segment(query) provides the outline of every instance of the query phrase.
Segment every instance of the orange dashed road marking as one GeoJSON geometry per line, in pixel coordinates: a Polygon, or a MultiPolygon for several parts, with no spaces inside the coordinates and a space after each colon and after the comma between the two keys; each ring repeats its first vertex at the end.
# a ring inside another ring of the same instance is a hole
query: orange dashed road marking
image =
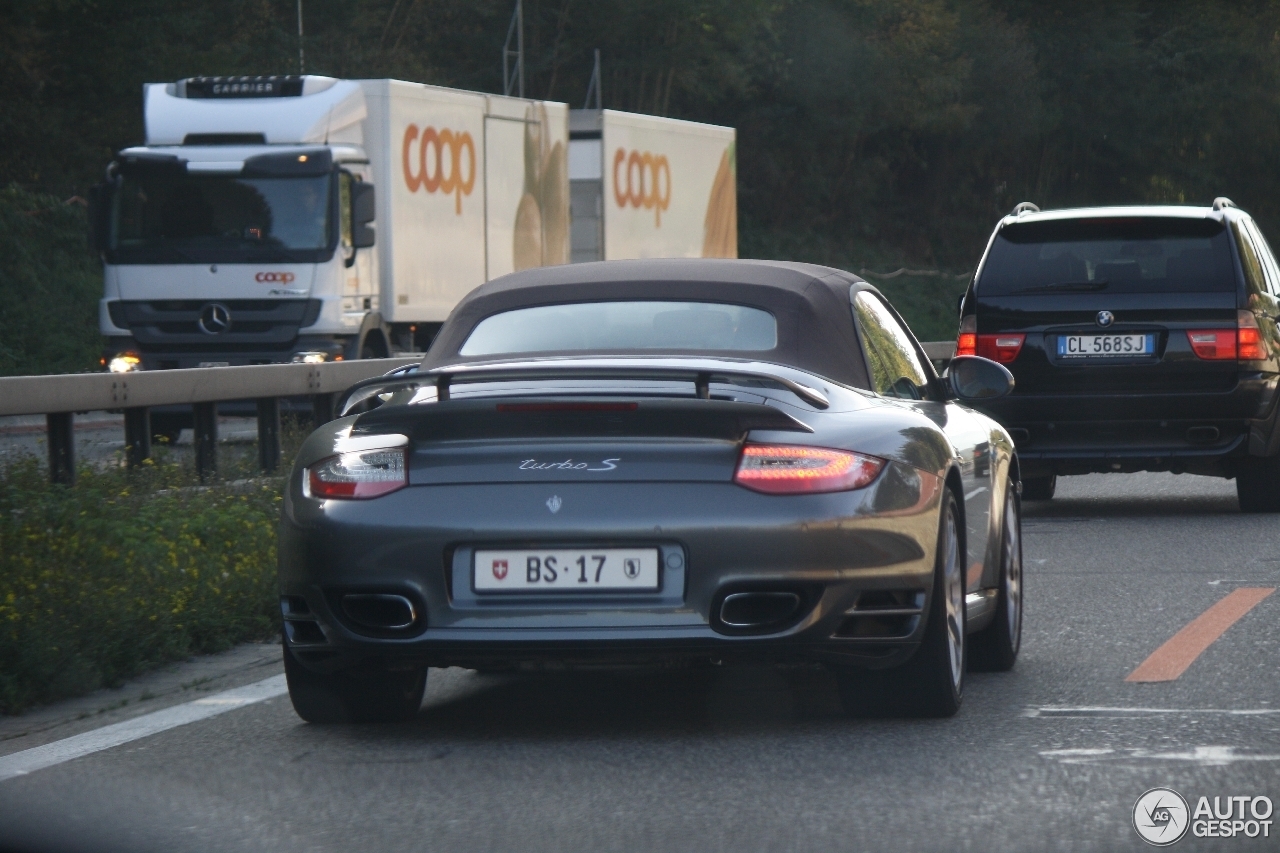
{"type": "Polygon", "coordinates": [[[1183,628],[1154,652],[1126,677],[1126,682],[1162,682],[1176,680],[1203,652],[1237,621],[1273,592],[1276,588],[1239,588],[1223,598],[1183,628]]]}

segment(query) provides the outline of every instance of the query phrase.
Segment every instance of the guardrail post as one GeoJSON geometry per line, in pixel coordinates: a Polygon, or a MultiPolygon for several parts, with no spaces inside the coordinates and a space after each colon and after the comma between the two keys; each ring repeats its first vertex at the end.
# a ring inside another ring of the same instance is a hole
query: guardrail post
{"type": "Polygon", "coordinates": [[[262,471],[272,473],[278,468],[281,457],[281,449],[280,440],[281,424],[278,397],[259,398],[256,402],[257,410],[257,432],[259,466],[262,471]]]}
{"type": "Polygon", "coordinates": [[[197,403],[193,406],[195,458],[197,473],[202,482],[217,472],[216,446],[217,442],[217,418],[216,403],[197,403]]]}
{"type": "Polygon", "coordinates": [[[48,446],[50,477],[52,482],[68,485],[75,484],[74,436],[73,413],[46,413],[46,425],[48,446]]]}
{"type": "Polygon", "coordinates": [[[149,407],[137,407],[124,409],[124,415],[126,458],[129,467],[137,466],[150,457],[152,440],[149,407]]]}
{"type": "Polygon", "coordinates": [[[334,415],[333,408],[335,395],[331,393],[327,394],[318,394],[312,395],[312,401],[313,417],[317,426],[324,424],[332,420],[334,415]]]}

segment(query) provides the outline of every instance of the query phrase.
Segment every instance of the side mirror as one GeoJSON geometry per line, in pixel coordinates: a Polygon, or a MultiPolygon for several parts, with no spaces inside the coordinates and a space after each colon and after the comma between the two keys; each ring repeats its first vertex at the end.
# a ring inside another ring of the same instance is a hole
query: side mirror
{"type": "Polygon", "coordinates": [[[96,253],[100,254],[106,251],[109,237],[110,207],[110,184],[105,181],[90,187],[88,195],[88,236],[91,249],[96,253]]]}
{"type": "Polygon", "coordinates": [[[1004,397],[1012,391],[1015,385],[1014,377],[1008,369],[998,363],[985,358],[974,356],[957,356],[951,360],[947,373],[950,390],[955,397],[963,402],[981,403],[1004,397]]]}
{"type": "Polygon", "coordinates": [[[375,186],[369,183],[353,182],[351,186],[352,226],[352,242],[356,249],[374,247],[376,234],[371,224],[376,219],[375,186]]]}

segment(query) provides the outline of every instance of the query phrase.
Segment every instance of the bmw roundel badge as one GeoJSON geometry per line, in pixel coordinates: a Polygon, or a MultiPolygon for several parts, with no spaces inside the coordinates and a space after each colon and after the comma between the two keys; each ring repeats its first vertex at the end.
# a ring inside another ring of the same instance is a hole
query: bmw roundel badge
{"type": "Polygon", "coordinates": [[[1114,314],[1111,311],[1103,310],[1096,315],[1096,322],[1099,327],[1109,327],[1114,322],[1115,318],[1114,314]]]}

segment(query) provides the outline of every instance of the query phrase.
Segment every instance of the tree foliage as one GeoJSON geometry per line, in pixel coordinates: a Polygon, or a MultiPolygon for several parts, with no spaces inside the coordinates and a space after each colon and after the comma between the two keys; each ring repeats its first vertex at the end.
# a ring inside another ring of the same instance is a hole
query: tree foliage
{"type": "MultiPolygon", "coordinates": [[[[1186,0],[763,0],[525,0],[526,95],[583,104],[594,48],[602,50],[605,106],[729,124],[737,128],[743,253],[926,263],[971,269],[994,219],[1023,199],[1048,206],[1145,201],[1203,203],[1229,195],[1274,231],[1280,220],[1276,195],[1280,166],[1270,154],[1280,141],[1280,4],[1258,0],[1221,4],[1186,0]]],[[[294,0],[29,0],[0,7],[0,81],[8,100],[0,124],[11,155],[0,166],[0,181],[71,196],[96,179],[113,150],[143,139],[140,85],[192,75],[295,72],[299,64],[294,0]]],[[[304,0],[307,71],[346,77],[394,77],[488,91],[501,90],[501,52],[514,0],[304,0]]]]}

